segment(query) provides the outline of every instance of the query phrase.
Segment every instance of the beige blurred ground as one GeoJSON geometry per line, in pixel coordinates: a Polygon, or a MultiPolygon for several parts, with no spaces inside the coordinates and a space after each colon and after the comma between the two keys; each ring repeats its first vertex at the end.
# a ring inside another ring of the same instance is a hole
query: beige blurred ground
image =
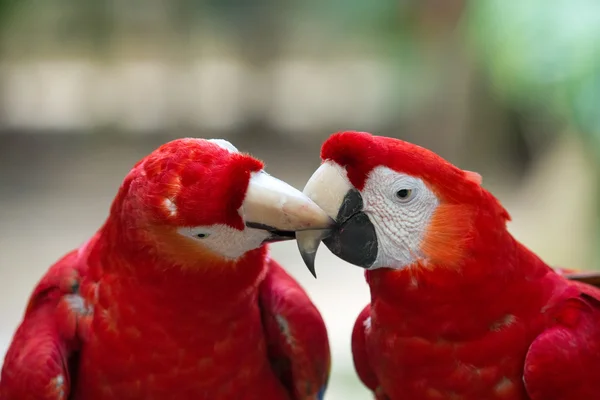
{"type": "MultiPolygon", "coordinates": [[[[20,319],[30,291],[49,265],[71,249],[79,245],[98,228],[106,216],[109,205],[122,179],[134,162],[159,144],[171,138],[160,136],[145,140],[97,139],[90,137],[48,137],[38,135],[4,140],[0,153],[0,353],[2,356],[20,319]]],[[[495,188],[494,192],[505,204],[516,220],[510,226],[517,236],[552,263],[584,267],[591,254],[585,235],[591,229],[590,214],[593,189],[581,146],[576,140],[568,138],[555,145],[524,180],[523,188],[510,185],[495,188]],[[556,182],[568,183],[570,196],[558,195],[556,182]]],[[[351,363],[350,334],[355,317],[369,299],[367,287],[363,280],[363,271],[338,260],[324,247],[320,250],[317,262],[319,280],[314,280],[305,268],[293,242],[272,245],[273,254],[304,286],[323,314],[329,330],[333,356],[331,384],[327,400],[368,399],[368,394],[358,381],[351,363]]],[[[300,145],[275,137],[266,148],[259,142],[248,139],[231,139],[241,149],[249,151],[266,161],[268,171],[300,189],[318,164],[319,141],[300,145]]]]}

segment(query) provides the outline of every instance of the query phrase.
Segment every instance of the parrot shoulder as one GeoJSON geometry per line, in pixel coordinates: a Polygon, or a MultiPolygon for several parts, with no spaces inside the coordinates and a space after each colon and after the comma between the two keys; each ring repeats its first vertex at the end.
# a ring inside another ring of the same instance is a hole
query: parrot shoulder
{"type": "Polygon", "coordinates": [[[532,400],[547,400],[571,398],[600,398],[600,331],[600,289],[577,281],[571,281],[564,295],[547,310],[551,323],[533,342],[526,355],[523,380],[528,393],[532,400]]]}
{"type": "Polygon", "coordinates": [[[330,350],[326,327],[319,312],[303,289],[280,265],[273,260],[269,260],[269,268],[266,276],[260,287],[260,303],[270,362],[279,379],[295,399],[306,399],[311,398],[322,399],[327,386],[330,370],[330,350]]]}
{"type": "Polygon", "coordinates": [[[39,400],[63,400],[69,397],[70,389],[73,382],[78,349],[84,332],[89,325],[88,308],[79,291],[81,277],[87,269],[79,262],[81,250],[74,250],[55,263],[42,278],[31,295],[22,320],[13,338],[4,360],[0,383],[0,400],[39,400]]]}

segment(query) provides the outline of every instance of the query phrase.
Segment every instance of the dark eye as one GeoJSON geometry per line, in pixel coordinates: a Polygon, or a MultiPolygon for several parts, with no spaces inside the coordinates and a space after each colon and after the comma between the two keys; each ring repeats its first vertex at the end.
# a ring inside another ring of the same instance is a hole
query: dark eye
{"type": "Polygon", "coordinates": [[[412,190],[408,189],[400,189],[396,194],[396,196],[400,199],[405,199],[409,198],[412,193],[412,190]]]}
{"type": "Polygon", "coordinates": [[[412,189],[401,189],[396,192],[396,197],[402,202],[407,202],[411,200],[414,196],[414,190],[412,189]]]}
{"type": "Polygon", "coordinates": [[[206,233],[199,233],[195,235],[197,236],[196,237],[200,239],[203,239],[208,237],[210,235],[206,233]]]}

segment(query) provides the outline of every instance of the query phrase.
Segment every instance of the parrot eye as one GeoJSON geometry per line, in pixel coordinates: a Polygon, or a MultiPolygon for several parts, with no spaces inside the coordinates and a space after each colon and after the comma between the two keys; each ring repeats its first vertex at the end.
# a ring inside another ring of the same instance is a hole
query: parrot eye
{"type": "Polygon", "coordinates": [[[414,190],[412,189],[401,189],[396,192],[396,196],[400,201],[404,203],[410,201],[414,196],[414,190]]]}
{"type": "Polygon", "coordinates": [[[195,235],[197,237],[195,238],[203,239],[208,237],[210,235],[207,233],[199,233],[195,235]]]}

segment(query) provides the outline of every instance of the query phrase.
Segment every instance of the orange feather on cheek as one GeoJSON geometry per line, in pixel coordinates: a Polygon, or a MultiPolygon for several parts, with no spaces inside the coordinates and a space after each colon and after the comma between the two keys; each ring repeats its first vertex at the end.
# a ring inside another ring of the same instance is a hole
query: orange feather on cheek
{"type": "Polygon", "coordinates": [[[199,260],[202,260],[201,265],[207,268],[212,268],[215,266],[229,266],[233,267],[235,260],[228,260],[210,250],[194,239],[185,236],[178,233],[176,227],[162,226],[156,226],[151,228],[152,239],[155,244],[156,250],[160,253],[160,257],[171,261],[175,264],[182,266],[196,266],[200,265],[199,260]]]}
{"type": "Polygon", "coordinates": [[[441,203],[432,216],[421,245],[421,249],[430,262],[437,265],[443,265],[447,267],[454,267],[465,257],[466,248],[470,240],[472,227],[473,216],[473,209],[466,205],[441,203]]]}

